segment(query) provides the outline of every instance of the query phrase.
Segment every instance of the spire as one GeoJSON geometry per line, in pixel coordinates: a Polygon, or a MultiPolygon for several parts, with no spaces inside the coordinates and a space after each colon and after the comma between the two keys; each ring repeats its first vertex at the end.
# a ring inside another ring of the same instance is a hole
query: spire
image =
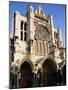
{"type": "Polygon", "coordinates": [[[38,7],[38,9],[34,12],[37,14],[42,16],[46,16],[45,15],[43,11],[41,3],[38,7]]]}
{"type": "Polygon", "coordinates": [[[51,14],[51,20],[52,30],[54,28],[53,21],[53,16],[51,14]]]}
{"type": "Polygon", "coordinates": [[[43,11],[41,5],[39,5],[38,8],[38,13],[41,15],[43,15],[43,11]]]}
{"type": "Polygon", "coordinates": [[[39,10],[43,10],[42,9],[41,3],[38,7],[39,10]]]}

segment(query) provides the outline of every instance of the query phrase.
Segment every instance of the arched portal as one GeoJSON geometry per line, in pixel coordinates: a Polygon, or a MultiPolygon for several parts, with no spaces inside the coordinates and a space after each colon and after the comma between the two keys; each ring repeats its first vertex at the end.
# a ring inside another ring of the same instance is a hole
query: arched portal
{"type": "Polygon", "coordinates": [[[30,64],[26,61],[24,62],[23,63],[20,68],[21,76],[20,83],[20,87],[25,88],[32,87],[33,83],[32,80],[33,82],[33,77],[32,68],[30,64]]]}
{"type": "Polygon", "coordinates": [[[57,80],[58,82],[57,77],[57,66],[56,65],[52,60],[48,59],[47,60],[46,59],[42,65],[42,67],[43,73],[42,71],[43,76],[42,77],[43,79],[42,80],[43,86],[53,86],[57,85],[57,80]]]}

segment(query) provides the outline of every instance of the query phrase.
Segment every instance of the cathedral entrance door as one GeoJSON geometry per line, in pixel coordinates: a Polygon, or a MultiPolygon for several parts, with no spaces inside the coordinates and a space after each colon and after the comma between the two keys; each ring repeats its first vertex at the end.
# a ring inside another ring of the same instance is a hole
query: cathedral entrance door
{"type": "Polygon", "coordinates": [[[58,80],[57,79],[57,68],[55,64],[55,63],[48,59],[43,63],[43,78],[42,76],[43,80],[43,86],[55,86],[56,85],[58,80]]]}
{"type": "Polygon", "coordinates": [[[27,62],[25,61],[21,66],[20,70],[21,72],[20,87],[23,88],[25,88],[32,87],[33,81],[33,75],[31,65],[27,62]]]}

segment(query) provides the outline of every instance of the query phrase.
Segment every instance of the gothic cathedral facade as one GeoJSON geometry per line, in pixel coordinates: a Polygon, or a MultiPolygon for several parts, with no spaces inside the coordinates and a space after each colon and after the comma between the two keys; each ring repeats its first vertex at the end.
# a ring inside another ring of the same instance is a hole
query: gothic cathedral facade
{"type": "Polygon", "coordinates": [[[12,33],[13,37],[11,38],[10,39],[10,79],[10,87],[12,88],[29,87],[46,86],[54,86],[58,85],[57,78],[57,74],[58,70],[63,68],[66,62],[65,59],[65,50],[64,45],[62,40],[61,29],[59,28],[55,28],[53,24],[53,17],[52,15],[46,16],[40,4],[38,8],[36,11],[34,11],[33,6],[29,5],[27,7],[27,12],[25,16],[20,14],[19,12],[15,12],[12,18],[12,33]]]}

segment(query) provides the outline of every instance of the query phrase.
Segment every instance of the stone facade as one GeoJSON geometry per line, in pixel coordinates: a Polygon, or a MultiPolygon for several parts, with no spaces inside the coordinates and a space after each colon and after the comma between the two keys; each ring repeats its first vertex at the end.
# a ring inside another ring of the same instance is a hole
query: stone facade
{"type": "MultiPolygon", "coordinates": [[[[35,12],[33,8],[31,5],[28,5],[27,7],[27,11],[26,16],[21,15],[19,12],[15,12],[12,18],[13,24],[12,28],[12,32],[13,38],[10,38],[10,72],[11,72],[15,75],[17,75],[17,82],[16,84],[18,88],[20,86],[18,81],[21,76],[20,70],[21,66],[25,61],[29,63],[32,69],[32,71],[35,75],[36,73],[37,75],[39,68],[41,73],[42,73],[44,69],[43,68],[44,63],[48,60],[50,60],[53,64],[54,68],[56,67],[57,72],[60,66],[62,68],[65,64],[65,50],[62,39],[61,30],[60,28],[55,28],[53,24],[53,17],[52,15],[46,16],[41,6],[41,4],[35,12]]],[[[47,84],[43,85],[46,86],[46,85],[47,84]]]]}

